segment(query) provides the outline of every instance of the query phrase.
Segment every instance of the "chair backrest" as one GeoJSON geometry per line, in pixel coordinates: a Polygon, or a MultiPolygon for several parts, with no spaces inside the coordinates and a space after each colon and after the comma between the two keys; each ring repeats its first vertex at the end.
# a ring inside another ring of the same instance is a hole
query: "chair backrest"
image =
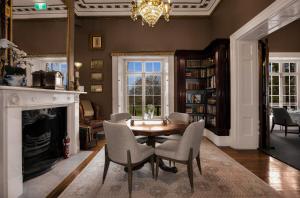
{"type": "Polygon", "coordinates": [[[83,111],[83,116],[86,117],[93,117],[94,115],[94,111],[93,107],[91,103],[91,101],[87,100],[80,100],[80,103],[82,107],[83,111]]]}
{"type": "Polygon", "coordinates": [[[139,153],[139,149],[135,138],[132,132],[128,127],[128,126],[123,124],[104,121],[103,126],[104,126],[104,130],[107,143],[108,153],[110,159],[116,162],[124,164],[127,164],[127,151],[129,150],[131,154],[133,164],[136,160],[139,153]]]}
{"type": "Polygon", "coordinates": [[[293,122],[289,114],[285,108],[279,107],[274,108],[276,107],[272,108],[273,113],[274,117],[273,117],[275,125],[276,124],[285,125],[285,124],[289,125],[289,124],[293,123],[293,122]]]}
{"type": "Polygon", "coordinates": [[[131,119],[132,116],[128,113],[114,113],[116,114],[111,114],[110,119],[111,117],[111,122],[115,123],[128,120],[131,119]]]}
{"type": "Polygon", "coordinates": [[[191,147],[193,150],[193,159],[198,155],[203,134],[205,123],[205,121],[203,120],[199,120],[201,121],[191,123],[186,129],[180,141],[176,155],[176,158],[179,160],[188,160],[190,149],[191,147]]]}
{"type": "Polygon", "coordinates": [[[185,113],[174,112],[172,113],[168,116],[168,120],[172,123],[185,124],[189,124],[189,115],[185,113]]]}

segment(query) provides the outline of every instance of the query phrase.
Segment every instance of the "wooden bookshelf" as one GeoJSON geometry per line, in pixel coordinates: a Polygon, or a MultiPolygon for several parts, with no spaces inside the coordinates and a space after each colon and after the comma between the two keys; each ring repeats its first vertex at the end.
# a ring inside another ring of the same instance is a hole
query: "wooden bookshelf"
{"type": "Polygon", "coordinates": [[[184,112],[190,114],[190,122],[197,121],[201,119],[205,119],[207,128],[220,136],[225,136],[229,135],[230,123],[230,84],[229,61],[229,40],[225,39],[217,39],[211,43],[208,47],[203,50],[177,50],[175,54],[175,63],[177,71],[176,79],[177,81],[177,94],[176,108],[178,112],[184,112]]]}

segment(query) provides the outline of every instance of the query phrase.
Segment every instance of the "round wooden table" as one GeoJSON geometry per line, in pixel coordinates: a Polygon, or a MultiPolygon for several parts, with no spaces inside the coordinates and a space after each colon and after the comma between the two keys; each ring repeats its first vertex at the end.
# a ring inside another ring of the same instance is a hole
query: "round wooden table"
{"type": "MultiPolygon", "coordinates": [[[[168,123],[167,125],[163,125],[163,121],[134,121],[134,125],[132,127],[130,119],[127,123],[128,127],[131,129],[135,136],[145,136],[147,145],[152,147],[155,148],[155,144],[159,138],[158,136],[170,135],[175,134],[183,134],[187,126],[188,125],[182,124],[176,124],[168,123]]],[[[177,168],[175,167],[167,167],[161,159],[159,166],[162,170],[175,173],[177,172],[177,168]]]]}

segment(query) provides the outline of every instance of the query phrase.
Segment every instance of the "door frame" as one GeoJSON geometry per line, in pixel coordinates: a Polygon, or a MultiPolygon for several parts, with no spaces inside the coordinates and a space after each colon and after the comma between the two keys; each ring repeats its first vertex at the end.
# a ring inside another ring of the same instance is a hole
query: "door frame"
{"type": "Polygon", "coordinates": [[[277,0],[251,20],[236,32],[230,36],[231,60],[231,117],[230,144],[231,148],[240,149],[257,149],[259,146],[259,97],[258,70],[258,41],[275,31],[283,27],[300,18],[300,0],[277,0]]]}

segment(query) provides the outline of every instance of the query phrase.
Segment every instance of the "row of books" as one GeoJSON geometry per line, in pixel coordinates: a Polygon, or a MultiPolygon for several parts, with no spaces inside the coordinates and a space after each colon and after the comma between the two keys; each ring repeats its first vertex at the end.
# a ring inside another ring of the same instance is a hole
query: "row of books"
{"type": "Polygon", "coordinates": [[[186,113],[204,113],[205,112],[205,108],[204,105],[201,105],[197,106],[187,106],[186,109],[186,113]]]}
{"type": "Polygon", "coordinates": [[[186,66],[188,67],[195,68],[202,67],[206,67],[210,66],[214,64],[214,60],[210,58],[202,60],[187,60],[186,62],[186,66]]]}
{"type": "Polygon", "coordinates": [[[207,105],[207,113],[209,114],[216,115],[216,106],[212,105],[207,105]]]}
{"type": "Polygon", "coordinates": [[[199,115],[195,115],[197,116],[190,116],[190,122],[196,122],[202,119],[204,119],[204,117],[199,115]]]}
{"type": "Polygon", "coordinates": [[[215,68],[208,68],[207,71],[207,77],[210,77],[215,75],[215,68]]]}
{"type": "Polygon", "coordinates": [[[205,89],[206,85],[205,87],[205,82],[200,82],[196,81],[198,82],[186,82],[186,89],[189,90],[196,90],[205,89]]]}
{"type": "Polygon", "coordinates": [[[207,124],[211,126],[216,126],[216,117],[207,117],[206,120],[207,120],[207,124]]]}
{"type": "Polygon", "coordinates": [[[187,77],[194,78],[205,78],[206,76],[206,70],[195,70],[193,71],[189,71],[185,73],[186,78],[187,77]]]}
{"type": "Polygon", "coordinates": [[[197,104],[205,102],[203,101],[204,99],[201,94],[197,94],[187,93],[186,96],[186,103],[190,103],[197,104]]]}
{"type": "Polygon", "coordinates": [[[216,88],[216,76],[214,76],[210,78],[207,80],[207,88],[216,88]]]}

